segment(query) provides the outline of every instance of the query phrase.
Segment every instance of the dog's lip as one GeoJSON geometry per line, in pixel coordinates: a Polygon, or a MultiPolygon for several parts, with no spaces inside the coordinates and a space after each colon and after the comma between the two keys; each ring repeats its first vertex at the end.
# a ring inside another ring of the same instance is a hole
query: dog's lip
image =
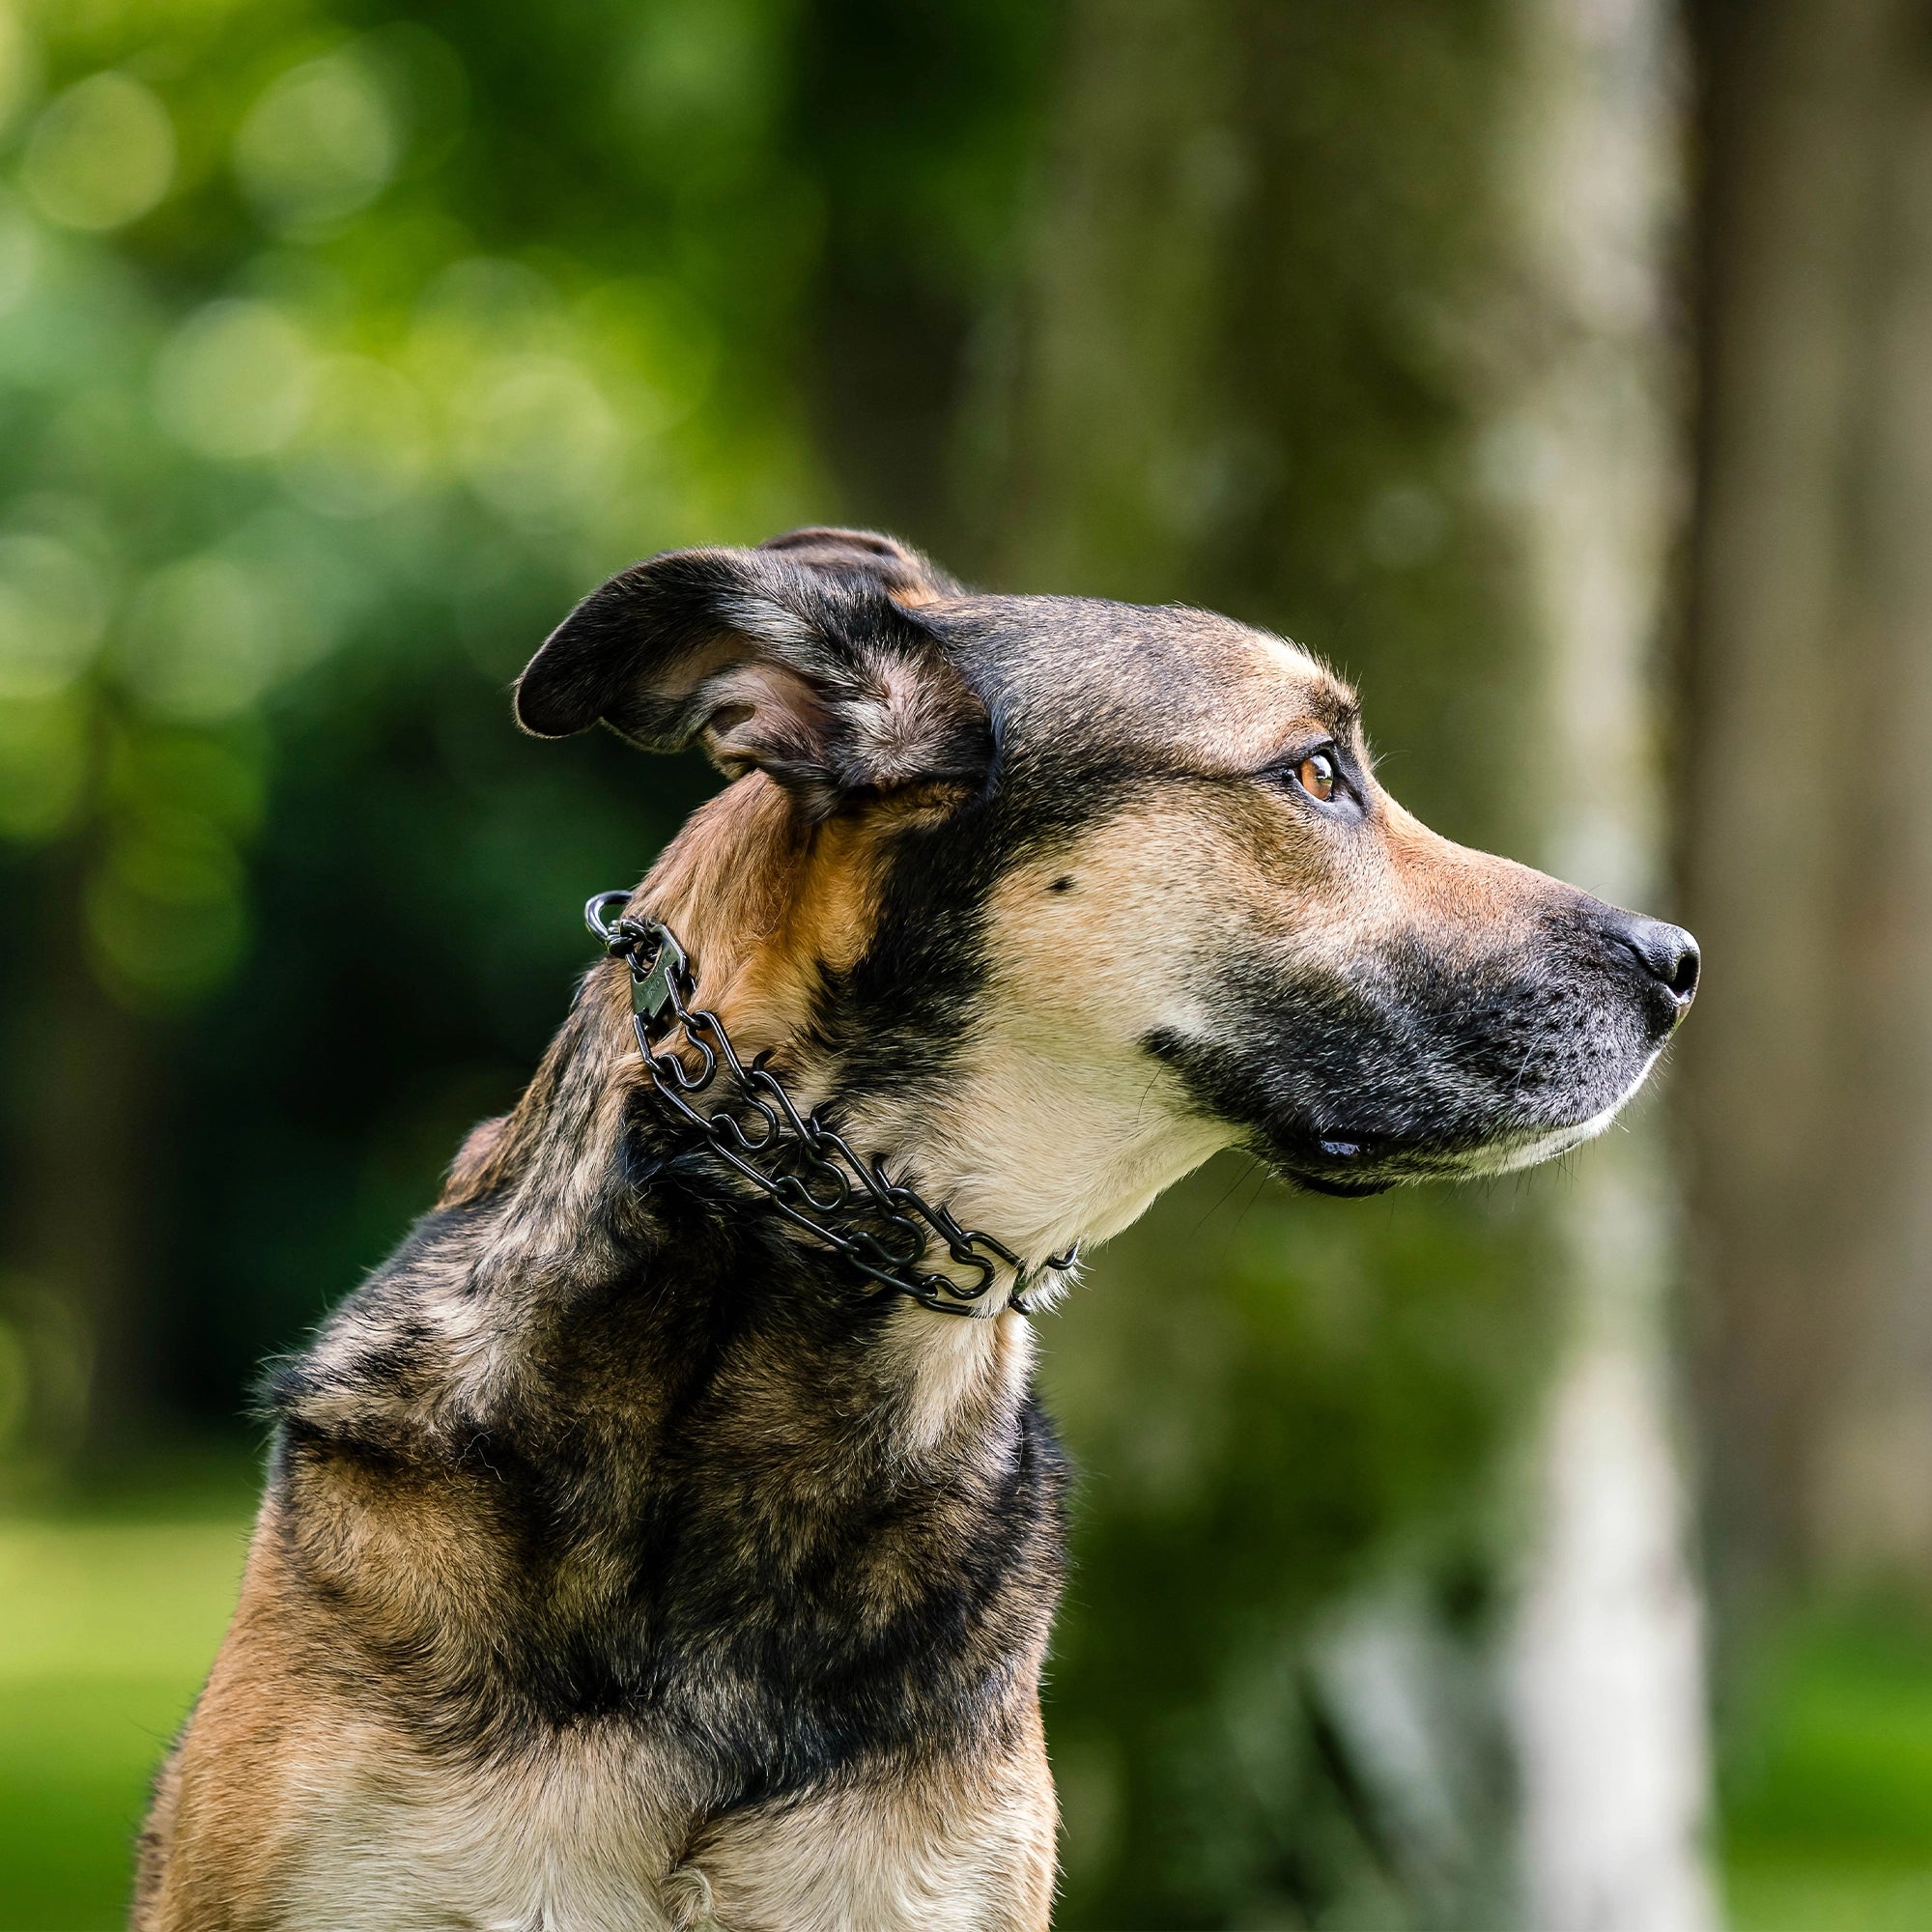
{"type": "Polygon", "coordinates": [[[1383,1192],[1396,1184],[1403,1175],[1376,1172],[1378,1148],[1386,1146],[1384,1138],[1351,1130],[1327,1129],[1309,1137],[1300,1149],[1277,1154],[1274,1164],[1285,1178],[1312,1191],[1340,1198],[1357,1198],[1383,1192]]]}
{"type": "Polygon", "coordinates": [[[1328,1129],[1306,1137],[1296,1148],[1278,1150],[1271,1163],[1284,1179],[1310,1191],[1339,1198],[1359,1198],[1379,1194],[1409,1180],[1470,1179],[1510,1173],[1549,1160],[1604,1133],[1641,1085],[1656,1055],[1613,1103],[1572,1122],[1517,1128],[1472,1148],[1455,1150],[1405,1144],[1400,1138],[1346,1129],[1328,1129]]]}
{"type": "Polygon", "coordinates": [[[1338,1198],[1361,1198],[1384,1192],[1406,1181],[1426,1178],[1426,1170],[1414,1164],[1416,1155],[1390,1139],[1355,1134],[1345,1139],[1331,1135],[1292,1149],[1276,1149],[1271,1163],[1277,1173],[1291,1183],[1316,1193],[1338,1198]]]}
{"type": "Polygon", "coordinates": [[[1294,1182],[1310,1191],[1333,1198],[1348,1199],[1367,1198],[1388,1191],[1394,1187],[1402,1177],[1394,1176],[1379,1177],[1366,1176],[1359,1179],[1346,1179],[1333,1175],[1292,1169],[1288,1172],[1294,1182]]]}
{"type": "Polygon", "coordinates": [[[1494,1175],[1514,1172],[1539,1164],[1569,1151],[1606,1131],[1630,1096],[1628,1093],[1612,1104],[1576,1123],[1551,1129],[1513,1144],[1499,1144],[1492,1150],[1495,1159],[1485,1159],[1479,1154],[1470,1172],[1494,1175]]]}

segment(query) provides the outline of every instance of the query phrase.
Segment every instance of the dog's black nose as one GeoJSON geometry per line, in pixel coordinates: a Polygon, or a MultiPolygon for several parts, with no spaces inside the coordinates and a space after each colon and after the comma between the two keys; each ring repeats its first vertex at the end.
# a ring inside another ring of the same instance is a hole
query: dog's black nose
{"type": "Polygon", "coordinates": [[[1626,914],[1609,928],[1608,938],[1634,958],[1652,981],[1670,997],[1676,1015],[1687,1009],[1695,994],[1700,970],[1700,952],[1690,932],[1661,921],[1626,914]]]}

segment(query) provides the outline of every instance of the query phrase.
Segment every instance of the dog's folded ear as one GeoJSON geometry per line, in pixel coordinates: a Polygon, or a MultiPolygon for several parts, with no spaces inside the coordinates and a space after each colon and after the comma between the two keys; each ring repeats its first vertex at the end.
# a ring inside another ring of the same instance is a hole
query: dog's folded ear
{"type": "Polygon", "coordinates": [[[794,530],[769,539],[758,547],[761,553],[779,554],[859,586],[868,584],[884,591],[902,607],[914,607],[960,594],[963,586],[921,554],[883,533],[816,526],[794,530]]]}
{"type": "Polygon", "coordinates": [[[541,647],[516,686],[517,722],[535,736],[563,737],[602,722],[646,750],[674,751],[699,741],[727,776],[763,769],[822,816],[850,795],[933,783],[979,783],[991,757],[988,715],[918,611],[958,588],[911,551],[873,533],[815,528],[791,532],[754,550],[702,549],[662,554],[615,575],[582,601],[541,647]]]}

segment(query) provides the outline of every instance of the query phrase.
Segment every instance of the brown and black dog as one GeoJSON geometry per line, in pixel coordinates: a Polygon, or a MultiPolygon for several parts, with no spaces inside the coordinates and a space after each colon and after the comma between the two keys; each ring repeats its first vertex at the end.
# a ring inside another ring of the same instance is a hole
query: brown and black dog
{"type": "MultiPolygon", "coordinates": [[[[1006,1269],[969,1321],[885,1294],[733,1174],[644,1078],[621,961],[597,965],[520,1105],[469,1136],[438,1207],[270,1385],[279,1441],[234,1625],[156,1792],[132,1920],[144,1932],[480,1928],[497,1932],[1036,1928],[1049,1920],[1057,1820],[1037,1691],[1062,1569],[1063,1462],[1032,1391],[1032,1336],[1006,1269]]],[[[752,550],[669,553],[613,578],[565,620],[520,681],[518,719],[544,737],[606,723],[648,750],[702,743],[733,782],[695,815],[632,900],[690,949],[700,1001],[851,1142],[1037,1269],[1054,1251],[1125,1228],[1159,1191],[1222,1147],[1248,1145],[1293,1182],[1339,1194],[1526,1166],[1597,1133],[1638,1085],[1692,998],[1698,958],[1689,935],[1430,834],[1377,785],[1349,689],[1293,645],[1200,611],[969,593],[888,538],[812,529],[752,550]]]]}

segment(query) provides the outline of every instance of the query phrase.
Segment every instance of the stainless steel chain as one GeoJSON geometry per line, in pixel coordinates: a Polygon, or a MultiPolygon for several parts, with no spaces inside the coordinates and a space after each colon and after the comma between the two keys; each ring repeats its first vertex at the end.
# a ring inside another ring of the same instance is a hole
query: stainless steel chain
{"type": "Polygon", "coordinates": [[[1044,1272],[1065,1270],[1077,1262],[1078,1246],[1030,1271],[1020,1258],[992,1236],[962,1228],[951,1212],[889,1178],[881,1155],[863,1159],[840,1134],[796,1105],[778,1077],[758,1060],[743,1063],[715,1012],[694,1005],[696,973],[687,952],[666,924],[619,916],[632,895],[620,891],[597,895],[585,906],[585,922],[611,956],[625,959],[630,970],[632,1016],[638,1045],[655,1089],[681,1121],[697,1132],[727,1166],[764,1193],[786,1218],[823,1240],[876,1285],[876,1294],[900,1293],[936,1312],[975,1318],[999,1313],[988,1299],[1001,1263],[1014,1269],[1014,1286],[1005,1305],[1029,1315],[1025,1293],[1044,1272]],[[738,1100],[705,1114],[691,1103],[723,1073],[729,1072],[738,1100]],[[962,1283],[923,1265],[933,1237],[972,1277],[962,1283]],[[678,1027],[697,1062],[695,1071],[667,1040],[678,1027]]]}

